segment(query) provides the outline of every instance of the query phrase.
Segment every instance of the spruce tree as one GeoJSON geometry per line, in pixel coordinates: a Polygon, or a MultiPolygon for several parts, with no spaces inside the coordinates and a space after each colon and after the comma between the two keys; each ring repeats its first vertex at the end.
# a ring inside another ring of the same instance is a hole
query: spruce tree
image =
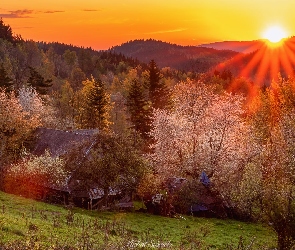
{"type": "Polygon", "coordinates": [[[151,112],[150,104],[146,99],[144,93],[144,89],[141,83],[136,79],[134,79],[131,84],[127,98],[127,106],[130,113],[130,119],[133,125],[134,125],[134,129],[139,132],[144,139],[146,139],[150,136],[148,134],[150,130],[151,122],[150,114],[151,112]]]}
{"type": "Polygon", "coordinates": [[[111,107],[109,94],[107,94],[105,87],[103,83],[100,79],[93,79],[93,85],[88,93],[86,97],[87,106],[87,110],[85,111],[89,114],[85,117],[88,117],[88,121],[86,121],[86,126],[89,128],[98,128],[102,130],[108,130],[109,124],[110,126],[109,115],[110,117],[109,112],[111,107]]]}
{"type": "Polygon", "coordinates": [[[164,82],[162,81],[161,80],[161,76],[160,71],[155,61],[151,60],[149,64],[148,73],[149,73],[148,84],[149,93],[149,97],[152,103],[153,108],[159,108],[164,109],[168,102],[168,91],[166,86],[164,82]]]}
{"type": "Polygon", "coordinates": [[[5,90],[5,92],[8,93],[12,91],[13,89],[13,84],[12,80],[8,75],[5,69],[3,64],[0,64],[0,88],[6,89],[5,90]]]}
{"type": "Polygon", "coordinates": [[[30,76],[27,82],[29,86],[31,86],[36,89],[37,92],[41,95],[46,95],[48,92],[49,87],[51,87],[52,86],[51,81],[52,83],[52,79],[49,79],[45,80],[43,76],[39,73],[32,67],[29,67],[30,72],[30,76]]]}
{"type": "Polygon", "coordinates": [[[0,19],[0,38],[4,40],[6,40],[12,43],[14,43],[14,39],[11,27],[9,25],[5,25],[1,17],[0,19]]]}

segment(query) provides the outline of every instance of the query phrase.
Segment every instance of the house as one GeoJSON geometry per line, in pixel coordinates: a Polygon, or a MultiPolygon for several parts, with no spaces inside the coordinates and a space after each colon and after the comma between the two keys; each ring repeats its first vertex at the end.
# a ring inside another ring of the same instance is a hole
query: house
{"type": "Polygon", "coordinates": [[[145,204],[149,212],[157,214],[167,215],[172,216],[176,213],[185,213],[197,216],[206,217],[212,217],[223,218],[227,217],[227,210],[224,204],[223,200],[218,193],[212,186],[210,180],[206,174],[203,171],[200,176],[200,180],[195,180],[193,185],[190,184],[189,191],[191,197],[184,197],[185,193],[181,191],[190,182],[185,178],[175,177],[169,178],[164,182],[162,184],[162,193],[155,194],[151,197],[145,200],[145,204]],[[186,200],[189,199],[189,204],[186,200]]]}
{"type": "MultiPolygon", "coordinates": [[[[99,131],[94,129],[68,130],[60,130],[45,128],[38,128],[34,134],[34,144],[31,151],[32,154],[39,156],[45,153],[45,151],[49,151],[52,157],[60,157],[64,156],[74,149],[79,148],[77,151],[75,167],[77,168],[81,166],[84,160],[88,157],[91,150],[97,140],[97,135],[99,131]]],[[[72,171],[63,185],[56,185],[42,186],[37,183],[34,184],[36,187],[37,192],[34,198],[49,202],[67,204],[71,201],[80,206],[84,205],[84,201],[90,200],[89,190],[85,190],[85,188],[81,188],[76,184],[80,181],[74,178],[74,171],[72,171]]]]}
{"type": "MultiPolygon", "coordinates": [[[[104,196],[104,190],[99,187],[96,183],[92,183],[90,188],[86,188],[83,184],[83,180],[75,173],[80,167],[83,167],[83,162],[91,156],[91,151],[99,141],[99,130],[95,129],[65,130],[60,130],[44,128],[38,128],[35,133],[35,142],[31,152],[35,155],[42,155],[47,149],[53,157],[68,155],[73,149],[76,149],[74,153],[74,165],[71,172],[66,181],[66,185],[62,186],[52,185],[48,187],[42,187],[42,190],[46,190],[41,195],[42,199],[46,201],[67,204],[72,201],[77,206],[87,208],[89,209],[96,208],[102,205],[101,201],[104,196]]],[[[110,188],[108,195],[110,201],[120,198],[121,192],[120,190],[110,188]]]]}
{"type": "MultiPolygon", "coordinates": [[[[30,148],[32,154],[38,156],[42,156],[47,150],[52,157],[58,157],[66,155],[71,150],[79,145],[84,145],[79,152],[80,154],[78,157],[81,162],[77,162],[77,167],[79,167],[79,163],[82,163],[89,153],[97,137],[98,130],[67,130],[67,131],[44,128],[38,128],[34,133],[33,138],[31,142],[32,146],[30,148]]],[[[10,179],[11,183],[5,186],[6,191],[22,195],[27,197],[54,203],[68,204],[73,191],[70,187],[69,183],[73,181],[71,173],[66,180],[61,183],[56,183],[44,184],[44,182],[37,183],[26,179],[26,187],[23,188],[22,180],[14,180],[10,179]]],[[[86,193],[86,199],[88,196],[86,193]]]]}

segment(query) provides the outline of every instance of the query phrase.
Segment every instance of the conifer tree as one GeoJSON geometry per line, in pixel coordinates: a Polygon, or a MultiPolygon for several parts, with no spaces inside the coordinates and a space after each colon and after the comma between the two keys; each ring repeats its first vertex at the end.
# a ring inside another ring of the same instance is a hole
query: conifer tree
{"type": "Polygon", "coordinates": [[[159,108],[163,109],[167,104],[168,102],[168,92],[167,87],[166,87],[164,82],[161,81],[161,76],[160,71],[155,61],[151,60],[149,64],[148,72],[149,74],[148,83],[149,97],[152,103],[152,107],[155,108],[159,108]]]}
{"type": "Polygon", "coordinates": [[[103,83],[100,79],[93,79],[90,81],[91,85],[89,89],[87,89],[86,96],[86,101],[84,111],[83,127],[88,128],[97,128],[103,130],[108,130],[110,123],[109,119],[110,115],[109,113],[111,108],[110,95],[106,91],[105,87],[103,83]]]}
{"type": "Polygon", "coordinates": [[[27,82],[29,86],[31,86],[36,89],[37,92],[41,95],[46,95],[48,91],[49,87],[51,87],[52,86],[51,81],[52,83],[52,79],[49,79],[45,80],[43,76],[39,73],[32,67],[29,67],[30,72],[30,76],[27,82]]]}
{"type": "Polygon", "coordinates": [[[5,69],[3,64],[1,64],[0,67],[0,88],[6,89],[5,90],[5,92],[8,93],[12,91],[13,89],[13,84],[12,80],[8,75],[5,69]]]}
{"type": "Polygon", "coordinates": [[[151,103],[146,100],[144,93],[144,89],[141,83],[136,79],[134,79],[131,83],[129,91],[127,98],[127,106],[130,113],[130,119],[133,125],[134,125],[134,129],[140,133],[143,138],[148,138],[148,133],[150,130],[150,126],[151,120],[150,116],[151,110],[150,105],[151,103]]]}
{"type": "Polygon", "coordinates": [[[1,17],[0,19],[0,38],[8,41],[12,43],[14,43],[14,39],[11,27],[9,25],[5,25],[3,20],[2,19],[1,17]]]}

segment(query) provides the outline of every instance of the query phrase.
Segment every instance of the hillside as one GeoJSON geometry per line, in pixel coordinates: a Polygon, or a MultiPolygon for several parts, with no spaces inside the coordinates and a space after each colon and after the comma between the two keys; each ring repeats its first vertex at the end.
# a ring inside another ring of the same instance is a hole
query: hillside
{"type": "Polygon", "coordinates": [[[250,53],[255,51],[261,48],[265,42],[264,40],[255,40],[253,41],[228,41],[216,42],[212,43],[204,44],[199,45],[199,47],[213,48],[213,49],[222,50],[230,50],[243,53],[250,53]]]}
{"type": "Polygon", "coordinates": [[[252,247],[247,249],[262,249],[262,247],[273,247],[275,243],[275,235],[267,226],[260,224],[245,223],[231,220],[221,220],[179,216],[175,218],[160,217],[142,213],[110,212],[87,211],[75,208],[74,209],[46,204],[0,192],[0,249],[69,249],[73,250],[80,249],[122,249],[122,245],[126,249],[181,249],[222,249],[237,249],[239,242],[248,246],[253,241],[252,247]]]}
{"type": "Polygon", "coordinates": [[[200,47],[192,46],[182,46],[154,40],[150,39],[148,40],[138,40],[130,41],[119,46],[115,46],[110,50],[116,53],[120,53],[128,57],[136,58],[140,61],[147,63],[154,58],[159,67],[169,67],[180,70],[191,71],[198,72],[196,73],[207,72],[211,68],[233,57],[238,55],[238,52],[227,50],[218,50],[211,48],[200,47]]]}

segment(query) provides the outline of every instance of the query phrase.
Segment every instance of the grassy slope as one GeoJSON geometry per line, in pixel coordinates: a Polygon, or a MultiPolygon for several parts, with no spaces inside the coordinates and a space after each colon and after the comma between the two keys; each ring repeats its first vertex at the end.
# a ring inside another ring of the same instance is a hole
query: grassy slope
{"type": "Polygon", "coordinates": [[[55,206],[7,194],[0,192],[0,243],[8,243],[18,240],[27,244],[32,244],[49,247],[49,246],[64,245],[75,247],[78,249],[85,249],[85,244],[93,248],[106,249],[110,247],[98,248],[116,242],[117,245],[127,244],[131,241],[144,243],[151,246],[151,242],[163,242],[170,246],[170,249],[175,249],[184,244],[197,246],[201,245],[209,246],[209,249],[227,249],[226,244],[232,244],[237,247],[241,235],[247,244],[255,238],[255,245],[258,250],[263,248],[260,246],[273,247],[276,245],[275,235],[269,227],[261,224],[246,223],[230,220],[206,219],[202,218],[190,217],[169,218],[139,213],[109,212],[86,211],[81,209],[73,208],[74,215],[68,210],[60,206],[55,206]]]}

